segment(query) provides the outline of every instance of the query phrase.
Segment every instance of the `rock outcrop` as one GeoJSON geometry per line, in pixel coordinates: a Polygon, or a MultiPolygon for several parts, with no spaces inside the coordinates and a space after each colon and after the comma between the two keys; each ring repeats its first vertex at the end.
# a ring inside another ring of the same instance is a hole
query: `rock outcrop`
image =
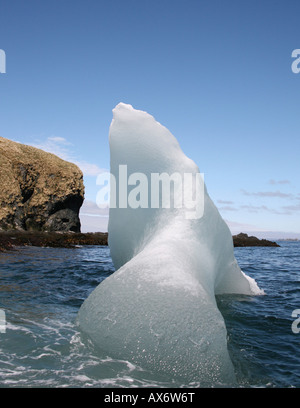
{"type": "Polygon", "coordinates": [[[107,238],[107,233],[95,232],[97,233],[74,233],[68,232],[64,233],[58,232],[23,231],[21,232],[15,231],[0,231],[0,251],[19,249],[19,247],[29,246],[44,247],[67,248],[73,248],[77,246],[89,245],[106,246],[108,245],[107,238]]]}
{"type": "Polygon", "coordinates": [[[259,246],[263,246],[267,247],[271,246],[272,247],[279,247],[281,246],[274,242],[264,239],[260,239],[254,236],[249,236],[245,233],[241,233],[233,236],[233,239],[234,247],[240,247],[259,246]]]}
{"type": "Polygon", "coordinates": [[[0,178],[1,182],[0,193],[0,230],[47,231],[80,232],[80,226],[79,211],[84,199],[84,189],[82,172],[75,164],[67,162],[52,154],[36,148],[11,141],[0,136],[0,178]]]}

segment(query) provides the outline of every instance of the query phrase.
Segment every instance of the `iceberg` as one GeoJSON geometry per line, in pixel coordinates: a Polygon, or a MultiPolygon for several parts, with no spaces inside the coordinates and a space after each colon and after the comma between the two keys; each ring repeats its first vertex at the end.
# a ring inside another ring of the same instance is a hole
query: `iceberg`
{"type": "Polygon", "coordinates": [[[232,294],[259,295],[264,293],[254,280],[242,272],[234,256],[232,236],[228,227],[210,198],[203,180],[196,164],[183,153],[176,138],[162,125],[146,112],[134,109],[131,105],[120,103],[114,108],[109,133],[111,168],[115,190],[111,194],[112,205],[110,209],[108,230],[111,255],[116,271],[98,285],[83,303],[78,314],[78,325],[100,349],[112,357],[125,359],[168,378],[177,379],[187,384],[196,383],[205,386],[230,385],[235,383],[234,367],[228,351],[226,326],[215,299],[216,294],[232,294]],[[144,184],[145,180],[154,180],[153,174],[170,174],[169,190],[171,198],[164,207],[164,197],[151,197],[150,183],[144,184]],[[183,184],[176,181],[188,174],[194,177],[183,194],[183,184]],[[183,205],[175,205],[182,196],[189,197],[183,205]],[[127,181],[119,171],[126,168],[127,181]],[[124,190],[129,200],[124,200],[124,190]]]}

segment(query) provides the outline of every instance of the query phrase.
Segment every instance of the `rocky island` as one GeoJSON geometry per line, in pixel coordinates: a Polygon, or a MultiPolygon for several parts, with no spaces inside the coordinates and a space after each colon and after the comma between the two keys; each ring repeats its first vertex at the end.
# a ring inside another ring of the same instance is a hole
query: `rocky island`
{"type": "Polygon", "coordinates": [[[5,231],[9,230],[26,231],[41,231],[80,232],[80,226],[79,211],[84,199],[84,192],[83,175],[80,169],[74,164],[63,160],[55,155],[33,147],[22,144],[0,137],[0,175],[1,179],[0,200],[0,230],[5,231]]]}
{"type": "Polygon", "coordinates": [[[241,233],[233,236],[233,239],[234,247],[250,247],[254,246],[275,247],[281,247],[275,242],[274,242],[264,239],[260,239],[254,236],[249,236],[245,233],[241,233]]]}

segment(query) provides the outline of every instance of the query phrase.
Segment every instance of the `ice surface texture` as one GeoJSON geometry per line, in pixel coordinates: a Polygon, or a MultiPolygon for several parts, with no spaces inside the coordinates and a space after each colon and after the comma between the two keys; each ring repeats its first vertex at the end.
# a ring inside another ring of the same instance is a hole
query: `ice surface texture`
{"type": "MultiPolygon", "coordinates": [[[[227,348],[226,329],[223,317],[217,308],[215,294],[232,293],[251,295],[262,294],[255,281],[241,271],[234,256],[232,237],[229,229],[210,198],[205,187],[204,212],[202,218],[188,219],[184,208],[111,208],[108,226],[110,251],[117,271],[100,284],[83,303],[78,316],[79,325],[102,350],[112,357],[126,359],[167,377],[178,378],[186,383],[197,382],[204,386],[235,383],[234,370],[227,348]]],[[[200,173],[194,162],[185,156],[174,136],[148,113],[134,109],[129,105],[121,103],[115,107],[109,135],[111,159],[111,172],[118,179],[119,165],[127,165],[129,175],[138,171],[150,177],[151,173],[200,173]]]]}

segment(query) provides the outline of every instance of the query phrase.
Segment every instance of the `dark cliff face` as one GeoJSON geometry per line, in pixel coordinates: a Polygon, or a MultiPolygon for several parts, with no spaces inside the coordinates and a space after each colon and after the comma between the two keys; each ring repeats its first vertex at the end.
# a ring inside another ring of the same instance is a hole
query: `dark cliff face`
{"type": "Polygon", "coordinates": [[[0,229],[5,230],[50,231],[60,231],[65,232],[69,231],[80,232],[79,211],[84,199],[84,189],[82,172],[75,164],[67,162],[52,154],[33,147],[20,144],[0,137],[0,175],[1,179],[0,194],[0,229]]]}

